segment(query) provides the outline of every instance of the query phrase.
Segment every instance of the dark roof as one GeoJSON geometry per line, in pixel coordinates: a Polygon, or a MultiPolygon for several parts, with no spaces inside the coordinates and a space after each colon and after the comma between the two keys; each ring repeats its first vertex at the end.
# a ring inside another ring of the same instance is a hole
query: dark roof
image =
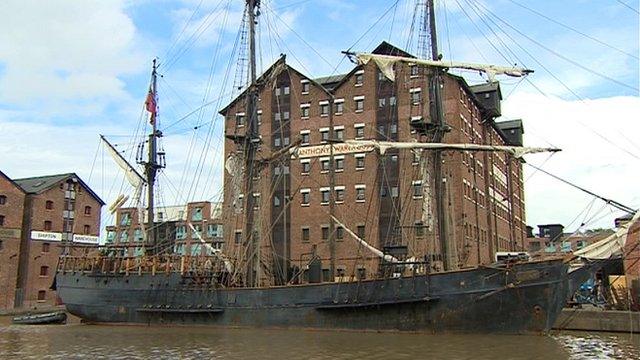
{"type": "Polygon", "coordinates": [[[102,205],[105,205],[105,202],[83,181],[74,173],[65,173],[61,174],[15,179],[14,181],[23,191],[29,194],[39,194],[55,186],[61,182],[73,177],[75,179],[102,205]]]}
{"type": "Polygon", "coordinates": [[[489,92],[497,91],[499,95],[500,99],[502,99],[502,96],[499,83],[498,81],[492,81],[494,82],[481,83],[473,85],[470,85],[469,87],[473,93],[478,94],[482,93],[489,92]]]}
{"type": "Polygon", "coordinates": [[[524,132],[523,124],[521,119],[514,119],[516,120],[511,120],[496,122],[496,125],[502,130],[507,130],[519,128],[520,130],[524,132]]]}
{"type": "Polygon", "coordinates": [[[351,73],[347,73],[345,74],[341,74],[322,77],[314,79],[314,81],[320,84],[327,89],[331,91],[332,90],[336,88],[338,84],[342,83],[342,81],[346,79],[350,74],[351,73]]]}

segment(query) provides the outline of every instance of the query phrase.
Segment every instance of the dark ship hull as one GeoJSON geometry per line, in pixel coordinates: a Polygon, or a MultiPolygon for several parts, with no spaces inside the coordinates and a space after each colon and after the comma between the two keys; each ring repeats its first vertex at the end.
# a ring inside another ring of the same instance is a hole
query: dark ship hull
{"type": "Polygon", "coordinates": [[[159,274],[143,273],[121,274],[74,271],[59,271],[56,277],[57,292],[69,311],[87,322],[100,323],[113,323],[209,325],[249,327],[302,328],[390,331],[493,333],[543,333],[550,330],[565,303],[568,288],[567,265],[560,260],[543,261],[514,264],[509,267],[483,267],[467,270],[355,282],[328,283],[262,288],[220,288],[199,284],[193,278],[176,273],[159,274]]]}

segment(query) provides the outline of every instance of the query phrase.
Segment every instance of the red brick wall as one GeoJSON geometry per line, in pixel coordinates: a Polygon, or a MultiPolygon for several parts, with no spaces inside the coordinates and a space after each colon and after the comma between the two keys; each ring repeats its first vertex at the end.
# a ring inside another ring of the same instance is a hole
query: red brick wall
{"type": "Polygon", "coordinates": [[[0,204],[0,215],[4,216],[4,223],[0,228],[0,241],[2,244],[0,247],[0,290],[0,309],[9,309],[14,307],[15,292],[17,277],[20,239],[25,193],[0,173],[0,196],[5,196],[6,200],[5,204],[0,204]]]}

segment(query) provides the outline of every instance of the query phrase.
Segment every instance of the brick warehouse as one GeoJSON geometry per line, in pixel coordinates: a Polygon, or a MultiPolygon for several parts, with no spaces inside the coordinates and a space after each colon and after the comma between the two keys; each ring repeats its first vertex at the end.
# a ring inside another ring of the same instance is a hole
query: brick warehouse
{"type": "Polygon", "coordinates": [[[72,243],[90,245],[85,251],[98,244],[101,207],[105,204],[76,174],[72,173],[12,180],[0,171],[0,285],[4,291],[0,299],[0,309],[6,309],[56,304],[56,294],[51,289],[59,256],[65,251],[65,244],[72,243]]]}
{"type": "MultiPolygon", "coordinates": [[[[254,176],[255,216],[260,225],[262,256],[289,260],[294,269],[304,269],[314,253],[322,259],[323,280],[333,280],[329,268],[329,156],[320,146],[329,140],[368,139],[429,142],[427,130],[432,123],[428,68],[398,62],[395,66],[396,81],[387,80],[373,62],[353,68],[349,73],[317,79],[310,78],[286,64],[284,55],[259,78],[258,122],[261,142],[257,158],[268,159],[296,140],[302,141],[298,158],[279,157],[279,162],[254,176]],[[328,128],[332,116],[333,129],[328,128]]],[[[440,269],[442,256],[438,242],[433,190],[434,180],[424,176],[429,157],[415,151],[388,150],[385,156],[337,143],[334,152],[336,216],[347,227],[378,249],[396,245],[407,246],[409,257],[429,256],[435,270],[440,269]]],[[[448,193],[451,235],[455,240],[458,265],[462,267],[491,262],[495,251],[522,250],[526,238],[522,162],[503,153],[447,152],[443,154],[443,174],[448,193]]],[[[463,78],[449,74],[443,77],[444,117],[451,130],[445,134],[443,142],[503,145],[522,145],[522,123],[518,120],[500,123],[493,120],[500,115],[500,88],[498,83],[469,86],[463,78]]],[[[335,231],[336,277],[353,276],[364,278],[379,271],[379,259],[364,249],[339,225],[335,231]]],[[[225,171],[224,209],[227,254],[237,261],[243,258],[243,210],[234,205],[246,194],[238,194],[238,179],[225,171]]],[[[243,150],[235,141],[244,135],[247,121],[245,95],[241,94],[220,112],[225,118],[225,155],[228,160],[243,150]]],[[[412,56],[383,41],[373,52],[379,54],[412,56]]]]}
{"type": "MultiPolygon", "coordinates": [[[[155,207],[154,215],[159,251],[163,253],[165,249],[172,249],[174,254],[211,255],[201,244],[200,238],[215,249],[222,249],[224,244],[221,210],[221,204],[204,201],[192,202],[185,205],[155,207]],[[194,234],[194,228],[198,235],[194,234]],[[193,230],[189,225],[193,225],[193,230]]],[[[119,247],[130,256],[138,256],[143,254],[143,228],[140,224],[137,208],[117,208],[116,213],[116,224],[106,227],[107,235],[105,244],[119,247]]],[[[148,224],[145,216],[145,228],[148,224]]]]}

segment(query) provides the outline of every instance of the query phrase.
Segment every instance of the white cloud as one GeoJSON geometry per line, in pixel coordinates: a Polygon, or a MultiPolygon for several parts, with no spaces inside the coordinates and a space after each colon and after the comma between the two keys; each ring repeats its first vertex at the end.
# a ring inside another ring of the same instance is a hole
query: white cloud
{"type": "Polygon", "coordinates": [[[0,102],[24,105],[45,99],[58,105],[65,102],[93,98],[120,100],[126,98],[125,85],[119,76],[139,72],[146,64],[138,47],[136,28],[130,17],[125,13],[125,1],[112,1],[90,0],[85,1],[59,0],[40,1],[32,0],[9,0],[0,3],[0,63],[4,70],[0,82],[0,102]]]}
{"type": "MultiPolygon", "coordinates": [[[[614,97],[580,101],[570,101],[520,91],[512,96],[502,105],[505,118],[522,118],[524,122],[526,146],[551,144],[564,150],[548,159],[545,155],[528,156],[528,162],[598,194],[633,207],[640,206],[640,191],[637,186],[637,180],[640,176],[640,159],[628,154],[625,150],[640,158],[640,142],[633,134],[640,132],[640,124],[635,119],[640,111],[640,97],[614,97]]],[[[527,222],[531,225],[547,223],[561,223],[568,225],[591,202],[593,198],[525,165],[527,177],[532,176],[525,184],[527,211],[527,222]]],[[[606,209],[591,226],[612,227],[614,217],[620,213],[606,215],[606,209]]],[[[597,201],[592,208],[591,215],[603,206],[603,202],[597,201]]],[[[573,224],[574,228],[586,218],[582,215],[573,224]]]]}

